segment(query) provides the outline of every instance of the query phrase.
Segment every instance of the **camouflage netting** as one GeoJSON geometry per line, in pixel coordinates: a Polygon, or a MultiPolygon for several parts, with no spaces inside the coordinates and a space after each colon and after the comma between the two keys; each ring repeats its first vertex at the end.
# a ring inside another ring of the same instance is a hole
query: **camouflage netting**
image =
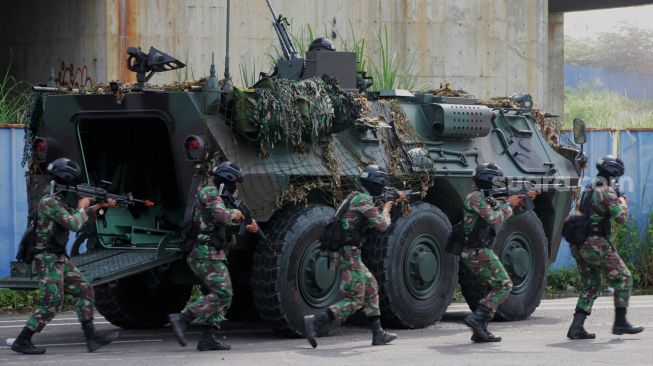
{"type": "Polygon", "coordinates": [[[290,146],[298,151],[305,151],[305,142],[316,143],[321,137],[352,127],[359,114],[353,97],[340,88],[336,79],[327,77],[314,77],[306,80],[296,81],[279,78],[267,78],[258,82],[253,89],[236,89],[233,124],[238,132],[247,139],[258,141],[262,156],[279,144],[290,146]]]}
{"type": "Polygon", "coordinates": [[[42,93],[35,92],[31,92],[29,96],[29,106],[21,122],[24,126],[24,147],[21,165],[24,167],[27,163],[29,168],[25,175],[29,176],[35,167],[31,164],[32,146],[33,141],[38,129],[40,120],[43,112],[43,97],[42,93]]]}
{"type": "Polygon", "coordinates": [[[310,196],[319,195],[326,201],[337,207],[352,189],[359,189],[357,175],[349,175],[345,176],[341,174],[343,165],[354,164],[360,172],[367,164],[377,164],[388,167],[391,174],[391,185],[402,190],[420,191],[425,195],[428,189],[429,179],[428,172],[413,169],[407,151],[412,148],[425,146],[422,138],[418,135],[398,102],[391,99],[383,99],[370,102],[364,95],[354,95],[353,100],[359,114],[352,131],[364,138],[378,139],[381,148],[384,153],[381,161],[377,161],[378,155],[372,156],[352,145],[348,138],[330,139],[323,139],[319,147],[310,147],[312,151],[307,153],[320,154],[323,162],[330,174],[326,176],[294,176],[276,198],[275,203],[278,208],[288,204],[306,204],[310,196]],[[347,162],[338,160],[345,158],[342,153],[338,154],[336,149],[348,151],[347,162]]]}
{"type": "Polygon", "coordinates": [[[455,89],[450,82],[441,82],[439,88],[435,89],[428,89],[423,91],[424,93],[431,94],[438,96],[455,97],[472,97],[474,96],[463,90],[455,89]]]}

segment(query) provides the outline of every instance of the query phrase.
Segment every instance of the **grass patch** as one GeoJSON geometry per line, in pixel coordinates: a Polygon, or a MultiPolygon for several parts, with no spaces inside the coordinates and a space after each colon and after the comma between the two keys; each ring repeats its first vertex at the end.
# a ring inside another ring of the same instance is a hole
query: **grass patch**
{"type": "Polygon", "coordinates": [[[569,88],[565,88],[564,103],[565,127],[571,128],[573,118],[582,118],[587,122],[589,127],[596,128],[630,128],[653,127],[653,100],[639,100],[631,99],[626,96],[608,92],[601,92],[595,91],[588,85],[582,85],[578,90],[569,88]]]}
{"type": "Polygon", "coordinates": [[[578,289],[578,271],[576,267],[567,267],[569,268],[549,269],[547,277],[547,285],[545,291],[545,297],[557,297],[564,294],[574,296],[578,293],[575,290],[570,291],[569,286],[573,286],[574,289],[578,289]]]}
{"type": "Polygon", "coordinates": [[[19,82],[10,74],[11,64],[10,62],[1,79],[0,80],[0,124],[16,124],[21,123],[29,105],[29,93],[27,83],[19,82]]]}
{"type": "MultiPolygon", "coordinates": [[[[0,312],[31,312],[37,308],[39,300],[39,294],[38,290],[15,290],[0,288],[0,312]]],[[[64,302],[61,311],[72,311],[75,307],[76,299],[69,295],[64,295],[64,302]]]]}
{"type": "Polygon", "coordinates": [[[38,290],[26,291],[18,291],[7,289],[0,289],[0,310],[5,311],[23,311],[35,309],[38,304],[38,290]]]}
{"type": "Polygon", "coordinates": [[[411,90],[415,89],[417,81],[417,76],[414,72],[413,67],[415,59],[415,52],[406,59],[402,58],[397,51],[393,52],[389,51],[391,46],[389,42],[387,27],[384,25],[383,34],[377,32],[376,39],[376,45],[379,49],[379,60],[376,62],[370,58],[369,61],[371,68],[371,75],[375,81],[370,90],[392,89],[397,88],[411,90]]]}

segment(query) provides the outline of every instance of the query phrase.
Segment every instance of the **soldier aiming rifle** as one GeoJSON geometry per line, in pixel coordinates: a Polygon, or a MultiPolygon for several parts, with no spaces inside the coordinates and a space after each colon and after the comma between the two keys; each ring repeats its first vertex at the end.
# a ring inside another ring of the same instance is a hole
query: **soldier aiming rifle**
{"type": "Polygon", "coordinates": [[[86,222],[95,218],[100,210],[118,206],[117,195],[92,196],[88,194],[82,195],[82,191],[87,192],[95,188],[88,186],[81,190],[74,185],[81,177],[81,170],[78,164],[66,158],[58,158],[48,165],[47,171],[52,177],[49,193],[40,198],[37,208],[37,216],[33,223],[35,232],[35,241],[33,249],[28,254],[21,248],[18,253],[24,253],[26,262],[31,262],[33,257],[33,267],[35,275],[39,277],[39,306],[28,319],[26,325],[10,347],[13,351],[25,354],[43,354],[47,349],[33,345],[31,339],[33,335],[40,332],[62,307],[65,293],[77,298],[75,309],[78,318],[82,326],[88,351],[92,352],[117,339],[119,335],[118,331],[98,332],[94,329],[93,316],[93,306],[95,299],[94,289],[65,252],[69,231],[80,231],[86,222]],[[97,203],[91,205],[91,197],[96,198],[97,203]]]}
{"type": "MultiPolygon", "coordinates": [[[[396,339],[396,335],[386,331],[381,327],[377,280],[361,260],[361,247],[364,241],[364,234],[367,229],[373,228],[381,232],[387,230],[391,223],[390,211],[395,201],[386,201],[381,211],[375,206],[373,197],[381,197],[389,177],[384,169],[376,165],[367,165],[359,177],[363,189],[350,194],[327,226],[320,240],[323,248],[329,251],[331,259],[342,274],[341,290],[344,294],[344,298],[320,314],[304,316],[305,331],[304,335],[313,348],[317,347],[317,336],[320,326],[334,320],[343,321],[360,309],[363,308],[372,332],[372,345],[384,345],[396,339]]],[[[407,198],[403,192],[397,191],[397,201],[402,202],[407,198]]]]}

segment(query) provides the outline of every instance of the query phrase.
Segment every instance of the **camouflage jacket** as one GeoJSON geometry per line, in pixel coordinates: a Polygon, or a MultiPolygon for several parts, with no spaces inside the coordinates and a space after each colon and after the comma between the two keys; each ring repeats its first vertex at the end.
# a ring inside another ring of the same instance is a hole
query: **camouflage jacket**
{"type": "Polygon", "coordinates": [[[485,220],[492,228],[500,225],[512,215],[513,211],[507,201],[497,201],[497,205],[494,207],[488,203],[483,193],[477,190],[474,190],[468,194],[464,201],[464,219],[463,217],[464,231],[465,235],[470,234],[474,228],[479,218],[485,220]]]}
{"type": "Polygon", "coordinates": [[[197,206],[194,212],[194,216],[193,220],[194,224],[198,226],[200,230],[198,237],[198,244],[207,244],[211,241],[211,237],[217,226],[221,224],[226,225],[234,224],[233,220],[235,215],[236,210],[227,208],[223,200],[219,195],[218,189],[211,180],[207,185],[200,190],[197,195],[197,206]]]}
{"type": "Polygon", "coordinates": [[[62,199],[55,195],[45,195],[40,199],[37,209],[37,216],[35,232],[36,238],[34,249],[35,253],[47,252],[62,253],[65,251],[65,246],[68,240],[68,235],[69,231],[79,231],[92,214],[91,208],[83,209],[74,209],[65,204],[62,199]]]}
{"type": "Polygon", "coordinates": [[[389,213],[385,213],[374,205],[372,196],[367,193],[359,192],[355,191],[348,210],[341,216],[340,221],[342,227],[349,235],[346,241],[352,241],[352,232],[362,224],[364,230],[372,228],[382,232],[386,230],[390,225],[391,221],[389,213]],[[364,225],[361,220],[367,220],[364,225]]]}
{"type": "Polygon", "coordinates": [[[613,188],[608,185],[598,185],[592,190],[584,191],[584,195],[593,192],[591,199],[591,221],[593,225],[599,225],[606,214],[609,218],[613,218],[616,222],[621,224],[625,223],[628,217],[629,213],[627,205],[622,205],[616,192],[613,188]]]}

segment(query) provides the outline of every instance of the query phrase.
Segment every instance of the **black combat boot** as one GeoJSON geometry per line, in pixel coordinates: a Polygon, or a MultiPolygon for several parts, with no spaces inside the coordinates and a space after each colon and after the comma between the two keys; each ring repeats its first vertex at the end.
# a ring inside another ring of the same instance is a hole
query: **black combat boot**
{"type": "Polygon", "coordinates": [[[217,329],[211,326],[202,326],[202,333],[199,341],[197,347],[198,351],[224,350],[230,350],[231,346],[219,340],[217,332],[217,329]]]}
{"type": "Polygon", "coordinates": [[[485,341],[478,339],[474,333],[471,338],[472,341],[477,343],[488,342],[499,342],[503,339],[499,336],[496,336],[487,329],[488,325],[491,320],[492,316],[491,314],[490,316],[485,318],[483,324],[484,329],[486,332],[488,336],[487,340],[485,341]]]}
{"type": "Polygon", "coordinates": [[[115,331],[97,332],[94,327],[93,320],[89,320],[82,323],[82,327],[86,340],[87,348],[89,352],[93,352],[105,345],[118,339],[120,335],[120,331],[115,331]]]}
{"type": "Polygon", "coordinates": [[[382,328],[380,318],[379,316],[376,316],[368,318],[369,325],[371,329],[373,334],[372,341],[372,345],[376,346],[377,345],[384,345],[389,343],[397,338],[397,334],[387,332],[382,328]]]}
{"type": "Polygon", "coordinates": [[[174,332],[179,344],[182,346],[186,346],[185,333],[188,327],[193,321],[194,317],[190,312],[184,312],[182,313],[174,313],[168,315],[169,322],[174,332]]]}
{"type": "Polygon", "coordinates": [[[304,334],[310,344],[313,348],[317,348],[317,342],[316,340],[319,328],[323,325],[335,319],[333,314],[328,308],[325,312],[315,315],[309,315],[304,317],[304,322],[305,330],[304,334]]]}
{"type": "Polygon", "coordinates": [[[464,323],[472,329],[473,333],[471,340],[478,343],[489,342],[498,342],[502,339],[493,335],[487,331],[487,325],[492,317],[492,313],[490,309],[481,304],[479,304],[474,312],[465,317],[464,323]]]}
{"type": "Polygon", "coordinates": [[[626,319],[627,308],[615,308],[615,320],[612,333],[616,335],[629,334],[636,334],[642,332],[645,328],[641,326],[634,326],[629,323],[626,319]]]}
{"type": "Polygon", "coordinates": [[[35,333],[25,326],[15,340],[11,347],[13,351],[24,354],[45,354],[46,349],[42,347],[37,347],[32,343],[31,338],[35,333]]]}
{"type": "Polygon", "coordinates": [[[590,314],[582,309],[576,308],[573,321],[568,331],[567,336],[570,339],[595,339],[595,334],[587,332],[584,327],[585,318],[590,314]]]}

